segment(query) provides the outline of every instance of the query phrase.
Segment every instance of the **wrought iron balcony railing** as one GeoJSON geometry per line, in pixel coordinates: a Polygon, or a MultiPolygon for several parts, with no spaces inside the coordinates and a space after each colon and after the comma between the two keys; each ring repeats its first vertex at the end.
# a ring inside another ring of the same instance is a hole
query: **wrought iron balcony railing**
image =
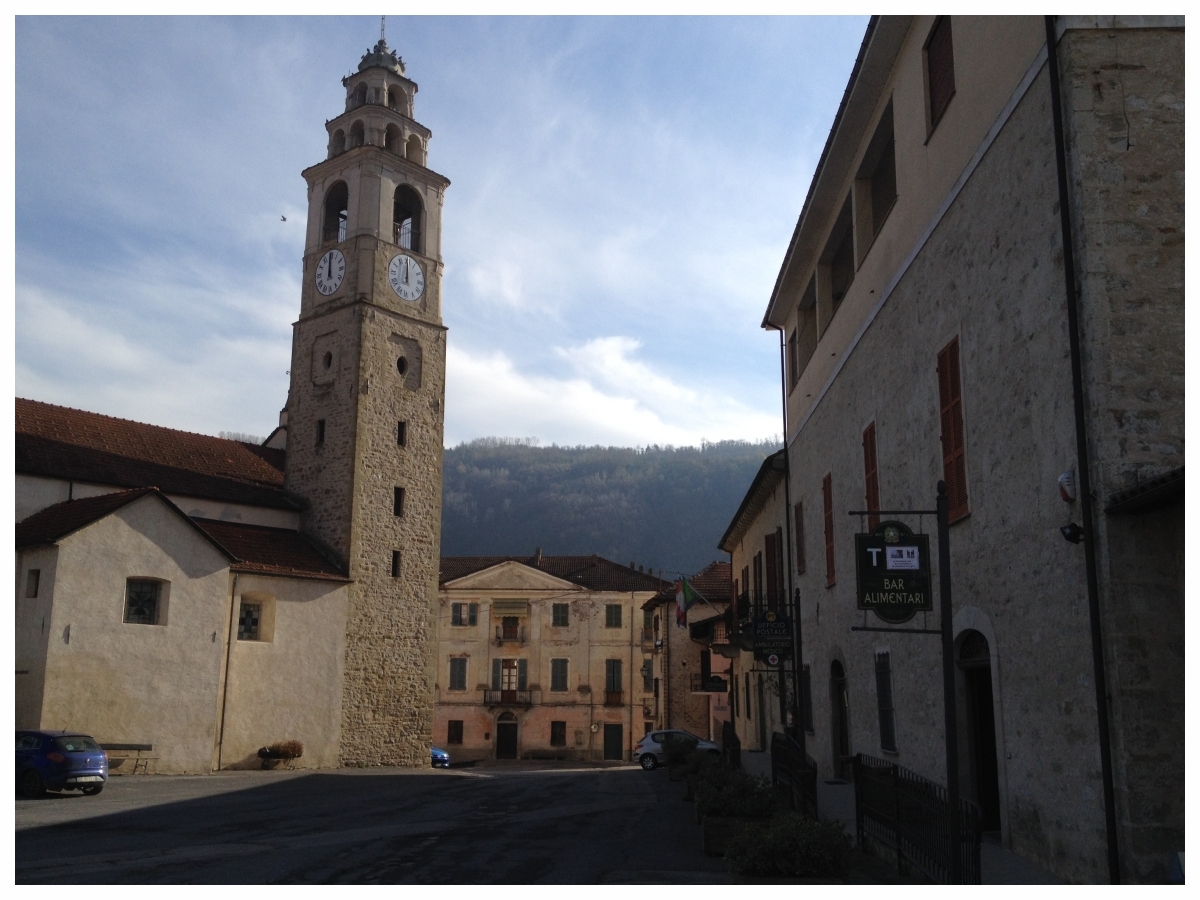
{"type": "Polygon", "coordinates": [[[606,691],[604,706],[623,706],[623,691],[606,691]]]}
{"type": "Polygon", "coordinates": [[[532,691],[526,690],[484,690],[484,703],[489,706],[504,705],[530,706],[533,702],[532,691]]]}
{"type": "Polygon", "coordinates": [[[496,644],[509,643],[523,643],[527,640],[525,627],[502,626],[496,626],[495,637],[496,644]]]}

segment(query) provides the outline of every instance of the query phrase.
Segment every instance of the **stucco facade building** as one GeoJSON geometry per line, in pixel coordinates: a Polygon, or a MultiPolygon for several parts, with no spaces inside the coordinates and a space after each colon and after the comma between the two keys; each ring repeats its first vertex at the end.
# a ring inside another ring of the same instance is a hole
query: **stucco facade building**
{"type": "MultiPolygon", "coordinates": [[[[1164,880],[1170,854],[1183,848],[1183,19],[1166,17],[1058,17],[1048,43],[1045,18],[879,17],[872,19],[766,310],[763,326],[779,330],[785,358],[786,462],[777,487],[739,515],[726,536],[735,571],[774,544],[787,592],[798,591],[803,658],[811,673],[806,745],[824,778],[857,752],[880,756],[945,782],[940,644],[928,635],[850,630],[881,622],[857,608],[854,534],[877,523],[850,510],[933,509],[939,480],[947,483],[951,522],[949,560],[932,560],[952,571],[961,787],[1004,845],[1072,882],[1164,880]]],[[[935,532],[932,516],[901,516],[914,531],[935,532]]],[[[909,627],[939,627],[937,612],[919,614],[909,627]]]]}
{"type": "Polygon", "coordinates": [[[539,758],[629,761],[633,744],[651,727],[655,692],[650,669],[652,642],[647,640],[643,605],[662,588],[661,578],[594,556],[543,556],[540,551],[529,557],[452,557],[442,558],[436,622],[437,643],[434,730],[434,743],[450,752],[453,760],[539,758]]]}
{"type": "Polygon", "coordinates": [[[257,747],[277,740],[302,739],[305,765],[428,765],[433,708],[433,660],[440,526],[446,330],[441,321],[441,205],[448,180],[426,167],[430,132],[413,118],[417,86],[382,39],[344,80],[346,107],[328,122],[328,158],[305,170],[309,207],[299,319],[294,323],[290,388],[279,426],[262,447],[17,400],[17,726],[87,729],[103,742],[153,745],[159,771],[200,771],[248,763],[257,747]]]}

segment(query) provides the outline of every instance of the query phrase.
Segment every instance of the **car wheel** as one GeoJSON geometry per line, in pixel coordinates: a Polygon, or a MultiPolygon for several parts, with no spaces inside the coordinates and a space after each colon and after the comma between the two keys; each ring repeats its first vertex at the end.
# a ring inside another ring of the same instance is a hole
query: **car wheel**
{"type": "Polygon", "coordinates": [[[84,795],[93,796],[99,794],[103,790],[104,786],[103,784],[95,784],[93,785],[86,786],[81,789],[84,795]]]}
{"type": "Polygon", "coordinates": [[[22,796],[28,799],[34,799],[42,797],[45,792],[45,785],[40,775],[36,770],[30,769],[23,773],[18,784],[22,796]]]}
{"type": "Polygon", "coordinates": [[[647,771],[650,771],[654,769],[658,766],[658,762],[655,756],[649,752],[640,756],[640,763],[642,768],[647,771]]]}

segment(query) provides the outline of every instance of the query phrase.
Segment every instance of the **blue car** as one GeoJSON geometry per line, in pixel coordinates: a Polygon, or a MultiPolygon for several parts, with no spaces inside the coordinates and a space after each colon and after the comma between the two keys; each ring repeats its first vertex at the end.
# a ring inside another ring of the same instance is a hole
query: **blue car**
{"type": "Polygon", "coordinates": [[[450,755],[445,751],[435,747],[431,747],[431,763],[432,767],[439,767],[450,768],[450,755]]]}
{"type": "Polygon", "coordinates": [[[18,791],[26,798],[39,798],[47,791],[80,790],[87,795],[100,794],[108,778],[108,758],[105,752],[91,736],[64,731],[16,731],[16,774],[18,791]]]}

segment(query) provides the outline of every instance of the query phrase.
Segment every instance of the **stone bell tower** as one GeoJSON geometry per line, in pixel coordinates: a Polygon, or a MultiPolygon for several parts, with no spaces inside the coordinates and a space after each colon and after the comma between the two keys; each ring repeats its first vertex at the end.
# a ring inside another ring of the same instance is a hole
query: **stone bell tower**
{"type": "Polygon", "coordinates": [[[343,559],[350,573],[341,728],[342,765],[428,765],[431,734],[435,605],[439,564],[446,335],[441,319],[440,215],[448,180],[426,167],[430,131],[413,119],[417,84],[405,77],[405,64],[381,39],[345,80],[346,110],[325,124],[329,135],[327,159],[305,170],[309,201],[300,316],[294,327],[287,428],[286,485],[308,503],[301,526],[343,559]]]}

